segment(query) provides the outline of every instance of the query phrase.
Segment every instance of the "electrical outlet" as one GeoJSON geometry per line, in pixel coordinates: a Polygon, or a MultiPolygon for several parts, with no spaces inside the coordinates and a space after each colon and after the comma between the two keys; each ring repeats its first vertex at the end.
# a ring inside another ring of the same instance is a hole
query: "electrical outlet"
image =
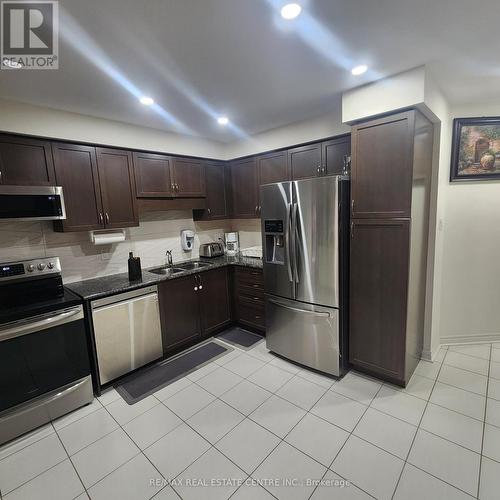
{"type": "Polygon", "coordinates": [[[215,233],[215,241],[220,241],[220,240],[224,241],[224,233],[215,233]]]}

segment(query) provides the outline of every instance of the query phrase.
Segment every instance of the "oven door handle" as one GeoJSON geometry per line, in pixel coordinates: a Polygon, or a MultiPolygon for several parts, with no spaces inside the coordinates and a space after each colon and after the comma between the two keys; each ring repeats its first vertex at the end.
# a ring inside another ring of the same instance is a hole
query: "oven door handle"
{"type": "Polygon", "coordinates": [[[18,337],[64,324],[82,319],[84,318],[83,308],[80,304],[80,306],[66,310],[58,314],[42,316],[38,316],[33,320],[23,320],[10,323],[3,328],[0,328],[0,342],[18,337]]]}

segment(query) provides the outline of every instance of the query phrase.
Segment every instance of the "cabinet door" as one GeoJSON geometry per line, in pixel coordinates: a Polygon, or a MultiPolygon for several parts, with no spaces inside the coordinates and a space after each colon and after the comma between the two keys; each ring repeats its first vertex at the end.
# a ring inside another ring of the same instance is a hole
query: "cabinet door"
{"type": "Polygon", "coordinates": [[[199,274],[199,281],[201,285],[201,290],[199,291],[201,319],[201,327],[204,336],[208,336],[213,332],[227,325],[231,322],[231,313],[228,276],[227,268],[222,268],[208,271],[199,274]]]}
{"type": "Polygon", "coordinates": [[[183,278],[179,278],[163,282],[159,284],[160,313],[161,318],[164,352],[169,351],[181,345],[197,338],[201,336],[199,316],[199,291],[195,291],[197,285],[195,276],[190,276],[183,278]]]}
{"type": "Polygon", "coordinates": [[[85,231],[104,228],[104,220],[98,174],[95,148],[90,146],[60,143],[52,143],[52,150],[57,184],[63,187],[66,212],[66,219],[55,223],[56,230],[63,231],[85,231]]]}
{"type": "Polygon", "coordinates": [[[55,185],[55,178],[50,143],[46,141],[20,137],[15,137],[7,135],[0,135],[0,184],[9,185],[17,185],[48,186],[55,185]]]}
{"type": "Polygon", "coordinates": [[[258,217],[258,175],[255,158],[247,159],[233,162],[231,168],[233,199],[233,217],[238,218],[254,218],[258,217]]]}
{"type": "Polygon", "coordinates": [[[173,165],[173,179],[175,186],[174,196],[179,197],[206,197],[205,176],[205,166],[204,161],[179,158],[174,158],[173,165]]]}
{"type": "Polygon", "coordinates": [[[346,159],[351,153],[351,135],[322,142],[322,149],[323,173],[326,175],[341,175],[343,172],[346,159]]]}
{"type": "Polygon", "coordinates": [[[354,220],[352,228],[350,270],[350,361],[356,366],[394,379],[403,380],[405,371],[405,353],[409,251],[410,220],[354,220]]]}
{"type": "Polygon", "coordinates": [[[397,217],[404,218],[410,216],[411,204],[412,165],[413,151],[413,130],[414,112],[406,112],[361,124],[352,128],[352,165],[351,170],[352,214],[352,218],[378,218],[397,217]]]}
{"type": "Polygon", "coordinates": [[[298,147],[288,150],[288,159],[289,167],[291,171],[292,179],[296,180],[305,178],[309,178],[321,175],[322,162],[321,151],[321,143],[317,143],[309,145],[298,147]]]}
{"type": "Polygon", "coordinates": [[[133,158],[137,197],[151,198],[162,197],[172,197],[173,191],[171,173],[172,159],[165,155],[137,152],[133,152],[133,158]]]}
{"type": "Polygon", "coordinates": [[[287,151],[282,151],[259,156],[257,158],[257,162],[259,177],[259,184],[261,185],[278,182],[287,181],[291,178],[288,166],[287,157],[287,151]]]}
{"type": "Polygon", "coordinates": [[[221,219],[229,216],[228,205],[228,185],[226,177],[226,166],[222,163],[207,163],[205,167],[206,175],[206,184],[207,208],[205,211],[205,217],[208,219],[221,219]]]}
{"type": "Polygon", "coordinates": [[[135,186],[132,159],[131,153],[127,151],[104,148],[97,148],[97,163],[101,190],[105,224],[107,228],[119,228],[139,225],[138,214],[136,206],[135,186]]]}

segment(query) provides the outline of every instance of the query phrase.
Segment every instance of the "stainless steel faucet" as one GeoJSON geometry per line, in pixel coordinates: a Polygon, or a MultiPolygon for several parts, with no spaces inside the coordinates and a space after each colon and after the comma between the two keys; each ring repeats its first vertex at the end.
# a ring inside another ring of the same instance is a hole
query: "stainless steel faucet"
{"type": "Polygon", "coordinates": [[[173,266],[172,254],[172,250],[167,250],[166,252],[167,260],[167,264],[170,268],[171,267],[173,266]]]}

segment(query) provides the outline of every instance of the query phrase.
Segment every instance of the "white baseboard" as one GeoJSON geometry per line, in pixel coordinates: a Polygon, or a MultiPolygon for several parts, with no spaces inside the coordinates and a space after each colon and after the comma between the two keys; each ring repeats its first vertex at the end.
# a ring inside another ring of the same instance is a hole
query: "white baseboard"
{"type": "Polygon", "coordinates": [[[500,333],[493,334],[474,335],[464,336],[453,336],[441,337],[441,342],[443,345],[464,344],[479,343],[483,343],[500,342],[500,333]]]}
{"type": "Polygon", "coordinates": [[[441,344],[440,344],[432,351],[429,349],[423,349],[422,353],[421,354],[421,359],[423,359],[427,361],[431,361],[435,360],[436,357],[439,350],[441,346],[441,344]]]}

